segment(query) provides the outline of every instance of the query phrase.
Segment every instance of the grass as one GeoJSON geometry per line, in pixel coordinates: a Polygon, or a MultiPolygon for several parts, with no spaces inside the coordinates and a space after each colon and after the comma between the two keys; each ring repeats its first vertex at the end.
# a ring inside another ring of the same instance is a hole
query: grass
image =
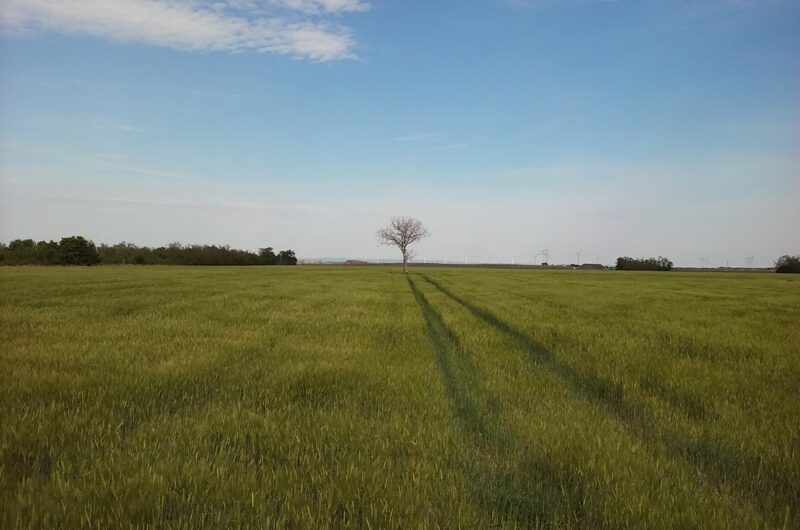
{"type": "Polygon", "coordinates": [[[763,274],[660,273],[416,268],[406,279],[395,267],[194,268],[154,267],[0,268],[0,528],[84,527],[447,528],[797,528],[800,522],[800,277],[763,274]]]}

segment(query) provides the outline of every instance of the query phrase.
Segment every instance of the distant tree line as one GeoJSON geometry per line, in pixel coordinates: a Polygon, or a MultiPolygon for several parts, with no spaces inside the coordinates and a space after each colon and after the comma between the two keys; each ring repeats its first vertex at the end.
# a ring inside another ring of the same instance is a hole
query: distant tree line
{"type": "Polygon", "coordinates": [[[63,237],[60,242],[50,241],[42,241],[36,242],[31,239],[17,239],[12,241],[7,245],[0,243],[0,263],[7,265],[93,265],[101,262],[98,251],[94,243],[80,236],[63,237]]]}
{"type": "Polygon", "coordinates": [[[616,263],[616,270],[638,270],[661,271],[668,271],[672,270],[673,264],[669,259],[661,256],[654,258],[642,258],[618,257],[616,263]]]}
{"type": "Polygon", "coordinates": [[[63,237],[59,242],[51,241],[35,241],[31,239],[19,239],[11,241],[8,245],[0,243],[0,265],[90,265],[101,264],[178,265],[296,265],[298,261],[293,250],[282,250],[277,252],[271,247],[261,248],[258,253],[242,250],[232,249],[228,246],[204,245],[184,245],[177,243],[155,248],[139,246],[124,242],[113,245],[102,245],[98,247],[91,241],[79,236],[63,237]]]}
{"type": "Polygon", "coordinates": [[[784,255],[779,258],[775,263],[775,272],[782,273],[800,273],[800,256],[796,256],[784,255]]]}

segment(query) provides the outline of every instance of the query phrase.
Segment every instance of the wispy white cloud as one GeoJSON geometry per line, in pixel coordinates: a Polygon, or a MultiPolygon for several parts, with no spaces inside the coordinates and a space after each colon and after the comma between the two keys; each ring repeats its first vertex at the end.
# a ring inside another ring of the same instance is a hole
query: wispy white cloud
{"type": "Polygon", "coordinates": [[[448,141],[451,140],[447,135],[435,132],[422,132],[401,136],[396,138],[396,141],[405,142],[424,144],[438,150],[442,150],[461,149],[467,147],[467,144],[462,142],[448,141]]]}
{"type": "Polygon", "coordinates": [[[100,130],[113,131],[118,131],[132,133],[141,133],[145,132],[145,129],[122,123],[114,123],[104,120],[100,120],[93,124],[92,123],[92,128],[100,130]]]}
{"type": "Polygon", "coordinates": [[[361,12],[368,11],[371,7],[369,3],[358,0],[248,0],[229,0],[230,5],[237,8],[251,11],[266,12],[271,6],[280,7],[309,14],[335,13],[352,12],[361,12]]]}
{"type": "Polygon", "coordinates": [[[615,3],[623,1],[621,0],[504,0],[507,5],[518,8],[536,8],[549,7],[558,5],[582,3],[586,4],[589,3],[615,3]]]}
{"type": "Polygon", "coordinates": [[[396,138],[397,141],[408,142],[434,143],[442,141],[445,138],[443,134],[432,132],[422,132],[401,136],[396,138]]]}
{"type": "Polygon", "coordinates": [[[125,42],[136,42],[186,51],[213,51],[278,53],[318,61],[327,61],[354,57],[355,40],[349,28],[324,20],[310,19],[308,15],[367,10],[369,5],[359,0],[273,0],[266,2],[243,0],[178,2],[174,0],[4,0],[0,14],[0,26],[8,32],[28,34],[43,31],[53,31],[73,35],[83,35],[125,42]],[[274,5],[271,11],[264,6],[274,5]]]}
{"type": "Polygon", "coordinates": [[[534,166],[500,169],[487,172],[486,176],[490,176],[493,178],[500,178],[523,181],[559,181],[564,179],[585,178],[595,178],[599,175],[606,175],[619,170],[619,166],[610,168],[606,165],[589,162],[567,164],[534,166]]]}
{"type": "Polygon", "coordinates": [[[250,200],[239,198],[220,198],[212,199],[178,198],[158,195],[150,196],[129,197],[110,195],[101,195],[94,193],[66,193],[43,195],[47,198],[74,201],[167,207],[181,207],[209,209],[251,210],[262,211],[292,211],[305,212],[324,211],[324,207],[320,205],[311,203],[256,200],[250,200]]]}
{"type": "Polygon", "coordinates": [[[95,157],[102,160],[115,161],[125,161],[130,159],[130,155],[123,153],[100,153],[95,155],[95,157]]]}
{"type": "Polygon", "coordinates": [[[448,143],[444,144],[436,145],[436,149],[441,150],[443,150],[462,149],[467,147],[467,143],[448,143]]]}

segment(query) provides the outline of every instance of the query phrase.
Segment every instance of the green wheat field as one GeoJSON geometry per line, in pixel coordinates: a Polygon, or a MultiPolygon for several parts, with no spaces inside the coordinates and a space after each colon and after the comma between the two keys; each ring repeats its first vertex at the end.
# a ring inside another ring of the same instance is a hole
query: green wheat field
{"type": "Polygon", "coordinates": [[[405,278],[396,267],[106,267],[80,268],[0,267],[0,528],[800,528],[800,276],[772,274],[658,273],[418,267],[405,278]]]}

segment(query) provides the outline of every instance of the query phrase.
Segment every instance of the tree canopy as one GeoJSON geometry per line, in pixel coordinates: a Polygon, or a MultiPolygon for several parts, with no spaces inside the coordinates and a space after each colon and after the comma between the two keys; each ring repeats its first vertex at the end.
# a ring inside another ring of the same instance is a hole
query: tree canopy
{"type": "Polygon", "coordinates": [[[660,256],[656,258],[641,258],[621,257],[617,258],[616,267],[617,270],[642,270],[665,271],[670,271],[673,266],[673,262],[667,258],[660,256]]]}
{"type": "Polygon", "coordinates": [[[144,265],[148,264],[171,265],[296,265],[298,261],[293,250],[273,251],[272,247],[265,247],[257,253],[215,245],[183,245],[177,242],[165,246],[153,248],[124,242],[96,247],[93,242],[81,236],[63,237],[60,242],[50,241],[35,241],[31,239],[15,239],[7,245],[0,243],[0,264],[11,265],[81,265],[108,264],[131,264],[144,265]]]}
{"type": "Polygon", "coordinates": [[[784,255],[779,258],[775,263],[775,272],[782,273],[800,273],[800,256],[796,256],[784,255]]]}
{"type": "Polygon", "coordinates": [[[58,243],[54,241],[35,241],[31,239],[19,239],[13,240],[7,245],[0,245],[0,263],[8,265],[93,265],[99,262],[99,255],[94,243],[80,236],[69,236],[61,239],[58,243]]]}

